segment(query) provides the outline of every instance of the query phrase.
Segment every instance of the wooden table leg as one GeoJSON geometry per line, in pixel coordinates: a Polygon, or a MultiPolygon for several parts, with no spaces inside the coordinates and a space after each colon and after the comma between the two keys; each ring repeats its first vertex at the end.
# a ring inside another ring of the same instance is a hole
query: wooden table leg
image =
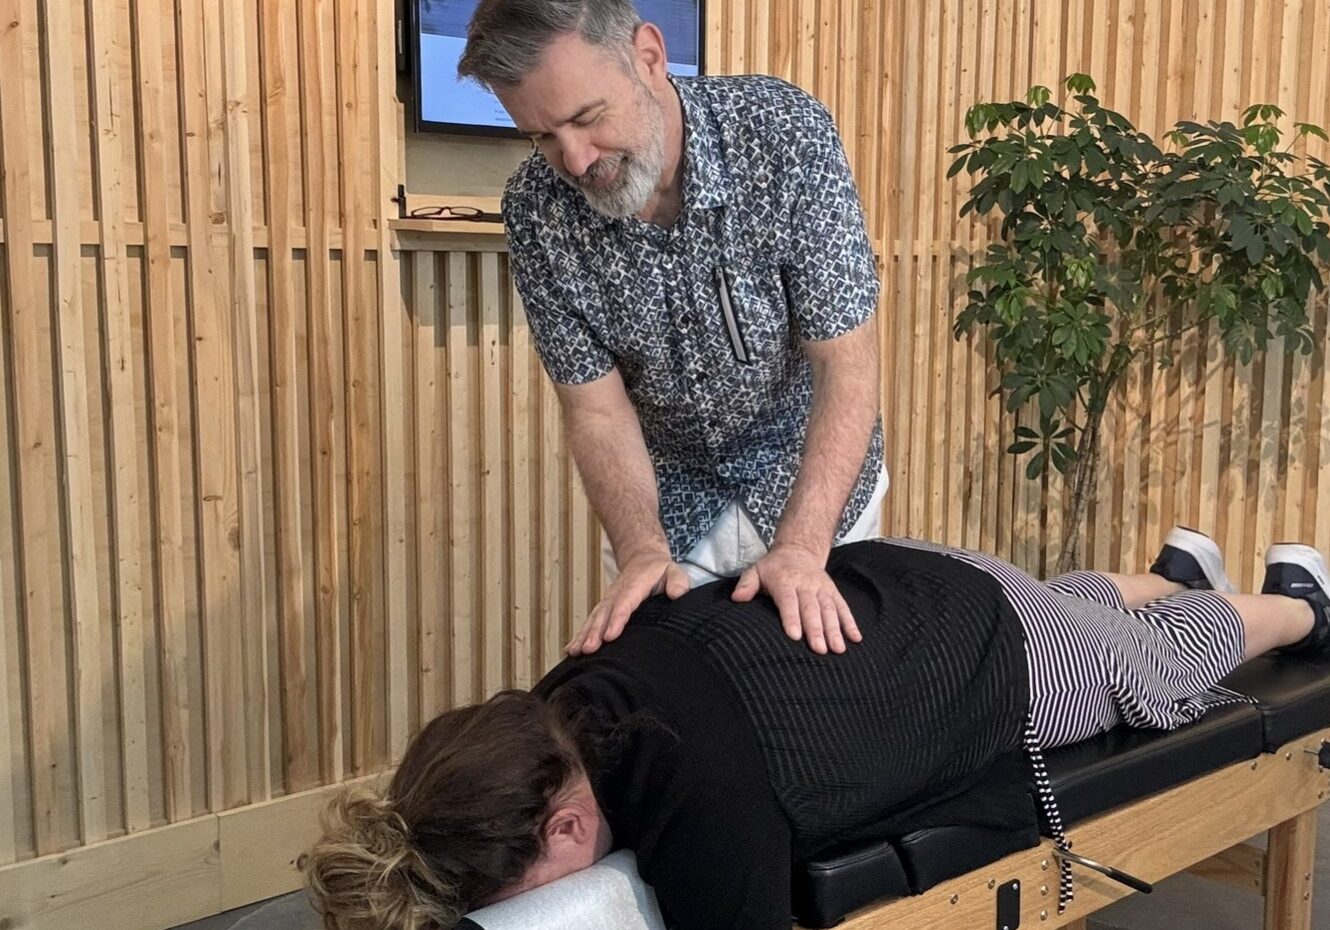
{"type": "Polygon", "coordinates": [[[1310,930],[1312,907],[1311,898],[1318,810],[1314,809],[1270,829],[1266,868],[1265,930],[1310,930]]]}

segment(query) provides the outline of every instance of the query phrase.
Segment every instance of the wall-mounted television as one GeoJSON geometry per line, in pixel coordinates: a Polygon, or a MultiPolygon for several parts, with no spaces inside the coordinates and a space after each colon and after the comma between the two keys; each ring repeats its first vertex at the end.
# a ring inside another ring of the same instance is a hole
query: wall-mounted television
{"type": "MultiPolygon", "coordinates": [[[[498,99],[471,81],[459,81],[456,69],[464,48],[467,26],[479,0],[406,0],[408,11],[408,37],[414,88],[414,124],[421,131],[520,137],[498,99]]],[[[634,0],[642,18],[659,26],[664,35],[671,73],[681,75],[702,74],[702,29],[704,0],[634,0]]]]}

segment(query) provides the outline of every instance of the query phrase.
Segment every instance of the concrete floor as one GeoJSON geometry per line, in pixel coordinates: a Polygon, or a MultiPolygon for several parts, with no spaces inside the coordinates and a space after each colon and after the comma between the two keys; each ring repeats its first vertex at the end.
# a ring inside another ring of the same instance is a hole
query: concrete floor
{"type": "MultiPolygon", "coordinates": [[[[1091,930],[1252,930],[1261,930],[1263,923],[1263,901],[1254,894],[1246,894],[1222,885],[1183,875],[1160,884],[1151,896],[1134,895],[1106,909],[1089,921],[1091,930]]],[[[1312,930],[1330,929],[1330,804],[1321,811],[1318,833],[1318,853],[1314,886],[1320,892],[1315,897],[1312,930]]],[[[260,903],[185,925],[175,930],[229,930],[239,920],[261,907],[260,903]]],[[[244,930],[314,930],[318,925],[298,916],[285,918],[273,913],[273,921],[264,921],[262,928],[248,927],[244,930]]],[[[287,897],[295,914],[300,915],[301,904],[294,895],[287,897]]]]}

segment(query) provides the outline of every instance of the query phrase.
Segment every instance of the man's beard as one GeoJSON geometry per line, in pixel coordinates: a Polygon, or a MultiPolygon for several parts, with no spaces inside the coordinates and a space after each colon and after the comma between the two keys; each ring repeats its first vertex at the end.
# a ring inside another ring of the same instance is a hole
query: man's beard
{"type": "Polygon", "coordinates": [[[663,119],[660,106],[643,86],[639,98],[639,109],[643,115],[646,130],[641,147],[634,151],[623,151],[605,154],[589,167],[581,177],[573,177],[559,170],[564,180],[580,190],[591,207],[601,213],[616,218],[636,215],[645,208],[658,184],[664,163],[663,138],[663,119]],[[607,177],[616,177],[608,187],[597,187],[592,183],[607,177]]]}

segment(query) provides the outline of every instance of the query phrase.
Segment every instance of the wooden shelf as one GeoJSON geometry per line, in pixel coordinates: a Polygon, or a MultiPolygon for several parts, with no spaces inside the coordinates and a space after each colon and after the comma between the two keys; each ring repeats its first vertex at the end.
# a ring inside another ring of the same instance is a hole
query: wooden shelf
{"type": "Polygon", "coordinates": [[[456,234],[471,236],[486,235],[503,237],[505,231],[502,223],[481,222],[466,220],[408,219],[389,219],[388,224],[389,228],[400,232],[456,234]]]}
{"type": "MultiPolygon", "coordinates": [[[[483,222],[437,218],[407,218],[389,219],[389,228],[396,231],[417,234],[450,234],[470,237],[481,236],[504,236],[504,225],[498,222],[483,222]]],[[[406,192],[405,212],[441,205],[465,206],[496,214],[500,212],[500,198],[496,196],[484,197],[443,194],[421,194],[406,192]]]]}

